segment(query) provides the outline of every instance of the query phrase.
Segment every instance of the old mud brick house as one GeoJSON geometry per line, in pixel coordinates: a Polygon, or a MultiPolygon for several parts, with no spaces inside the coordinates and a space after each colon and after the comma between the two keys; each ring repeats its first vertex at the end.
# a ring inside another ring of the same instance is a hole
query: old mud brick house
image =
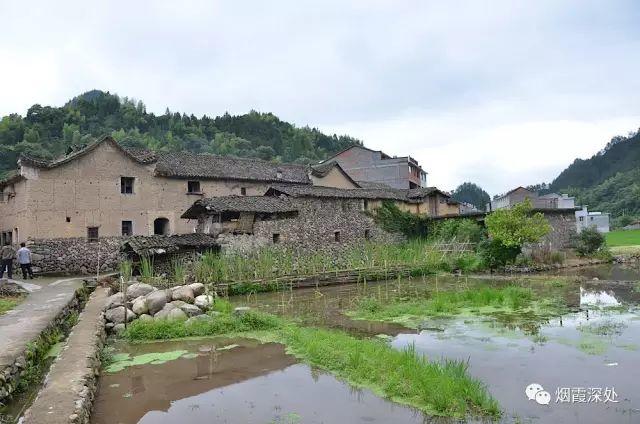
{"type": "Polygon", "coordinates": [[[320,172],[303,165],[277,164],[258,160],[185,153],[159,153],[143,150],[125,149],[110,137],[105,137],[83,149],[59,159],[48,161],[22,156],[18,164],[18,171],[0,182],[0,233],[3,239],[15,243],[27,241],[35,254],[35,267],[41,271],[83,272],[114,268],[118,259],[118,251],[124,237],[192,233],[196,224],[180,219],[181,214],[199,198],[232,195],[262,195],[274,183],[288,185],[334,184],[341,187],[350,187],[355,183],[339,169],[334,168],[320,172]]]}

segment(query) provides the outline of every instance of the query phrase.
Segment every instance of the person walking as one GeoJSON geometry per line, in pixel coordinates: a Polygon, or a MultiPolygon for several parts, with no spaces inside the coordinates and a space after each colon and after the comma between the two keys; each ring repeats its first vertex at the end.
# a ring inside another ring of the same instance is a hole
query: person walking
{"type": "Polygon", "coordinates": [[[20,244],[21,248],[17,252],[18,263],[19,263],[22,272],[23,278],[26,280],[29,276],[32,280],[34,278],[31,263],[32,258],[31,257],[31,251],[26,246],[24,242],[20,244]]]}
{"type": "Polygon", "coordinates": [[[0,279],[4,278],[5,267],[8,274],[8,278],[11,279],[13,278],[13,261],[15,258],[16,253],[14,248],[10,244],[5,242],[5,244],[0,250],[0,279]]]}

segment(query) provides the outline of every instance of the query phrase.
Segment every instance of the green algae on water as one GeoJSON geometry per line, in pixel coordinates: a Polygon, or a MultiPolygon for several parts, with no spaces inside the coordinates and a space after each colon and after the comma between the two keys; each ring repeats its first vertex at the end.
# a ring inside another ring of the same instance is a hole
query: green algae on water
{"type": "Polygon", "coordinates": [[[114,373],[119,372],[130,366],[150,364],[157,365],[181,358],[189,352],[185,350],[174,350],[176,351],[162,352],[148,353],[131,357],[129,354],[117,354],[113,356],[112,363],[104,370],[108,373],[114,373]]]}

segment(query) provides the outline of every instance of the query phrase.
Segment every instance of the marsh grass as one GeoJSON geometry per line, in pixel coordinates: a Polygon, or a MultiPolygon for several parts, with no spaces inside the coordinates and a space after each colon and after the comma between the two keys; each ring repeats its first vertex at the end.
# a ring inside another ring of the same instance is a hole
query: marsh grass
{"type": "Polygon", "coordinates": [[[155,274],[154,269],[153,261],[150,257],[143,256],[140,260],[140,272],[141,280],[147,282],[152,281],[155,274]]]}
{"type": "MultiPolygon", "coordinates": [[[[279,288],[278,278],[296,276],[309,276],[351,270],[360,274],[364,278],[371,278],[367,270],[375,270],[384,274],[384,270],[396,267],[403,267],[410,270],[412,275],[416,276],[442,271],[460,270],[466,272],[479,270],[482,264],[474,253],[464,252],[444,254],[433,247],[432,242],[416,239],[397,245],[367,243],[347,249],[337,256],[322,252],[302,255],[299,251],[278,247],[266,247],[249,254],[220,254],[213,252],[206,252],[197,265],[195,273],[197,280],[206,284],[211,282],[224,283],[259,281],[272,284],[267,289],[272,290],[279,288]]],[[[236,284],[234,295],[249,291],[260,291],[259,287],[236,284]]]]}
{"type": "Polygon", "coordinates": [[[182,285],[186,283],[187,273],[186,268],[184,262],[178,259],[174,259],[172,262],[172,281],[178,284],[182,285]]]}
{"type": "Polygon", "coordinates": [[[326,370],[358,387],[366,387],[378,394],[389,398],[397,402],[413,406],[433,415],[463,417],[470,414],[496,417],[500,415],[500,409],[496,400],[491,397],[483,383],[469,376],[467,362],[445,360],[434,362],[417,353],[413,345],[402,351],[394,349],[383,341],[356,338],[340,331],[292,326],[287,326],[283,332],[284,342],[291,353],[310,364],[326,370]]]}
{"type": "Polygon", "coordinates": [[[281,327],[281,320],[273,315],[250,311],[239,316],[231,314],[222,314],[210,320],[199,320],[188,324],[179,320],[137,320],[130,324],[124,332],[123,337],[130,341],[153,340],[163,340],[190,337],[221,335],[229,333],[249,332],[254,331],[271,330],[281,327]]]}
{"type": "Polygon", "coordinates": [[[126,260],[119,263],[119,271],[120,275],[125,282],[127,282],[131,280],[133,273],[133,265],[131,261],[127,260],[126,260]]]}
{"type": "MultiPolygon", "coordinates": [[[[359,339],[341,331],[303,327],[269,314],[251,311],[239,316],[224,312],[211,320],[188,323],[168,320],[134,321],[122,335],[130,341],[151,340],[220,335],[234,335],[252,337],[265,341],[276,341],[286,345],[288,351],[306,363],[326,370],[358,387],[365,387],[380,395],[400,403],[412,406],[430,414],[445,416],[463,417],[469,414],[496,417],[500,415],[500,409],[496,401],[491,397],[483,383],[469,376],[467,363],[447,360],[430,362],[411,347],[403,351],[395,350],[385,342],[375,339],[359,339]]],[[[223,302],[219,308],[226,310],[223,302]]]]}
{"type": "Polygon", "coordinates": [[[465,312],[476,312],[500,310],[520,310],[531,305],[533,296],[532,289],[515,286],[508,286],[501,288],[486,287],[453,291],[444,291],[432,293],[428,298],[415,298],[390,300],[385,298],[375,297],[363,298],[357,301],[355,309],[347,313],[354,318],[379,321],[395,321],[399,319],[404,321],[408,318],[416,318],[443,315],[455,315],[465,312]]]}

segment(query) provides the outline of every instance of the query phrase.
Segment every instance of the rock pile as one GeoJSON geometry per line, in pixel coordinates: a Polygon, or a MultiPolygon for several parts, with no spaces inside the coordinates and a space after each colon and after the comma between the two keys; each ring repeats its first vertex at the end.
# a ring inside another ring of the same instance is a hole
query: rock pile
{"type": "Polygon", "coordinates": [[[111,332],[119,332],[125,328],[125,324],[137,319],[149,320],[154,319],[160,319],[195,320],[206,312],[213,303],[213,297],[205,294],[205,286],[200,283],[178,286],[168,289],[158,289],[148,284],[136,282],[131,282],[126,291],[126,297],[123,291],[110,296],[106,301],[105,308],[106,329],[111,332]]]}

